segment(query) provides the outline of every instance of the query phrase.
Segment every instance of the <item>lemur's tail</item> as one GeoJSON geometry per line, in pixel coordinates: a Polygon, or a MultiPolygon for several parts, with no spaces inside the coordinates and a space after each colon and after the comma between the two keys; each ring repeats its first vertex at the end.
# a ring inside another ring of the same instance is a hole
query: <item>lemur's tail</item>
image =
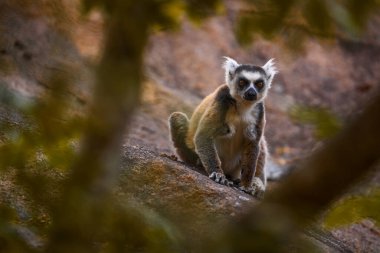
{"type": "Polygon", "coordinates": [[[197,165],[198,158],[197,154],[186,145],[186,138],[188,130],[189,124],[189,119],[184,113],[180,112],[175,112],[170,115],[169,119],[169,123],[171,139],[172,140],[177,153],[180,158],[186,163],[193,165],[197,165]]]}

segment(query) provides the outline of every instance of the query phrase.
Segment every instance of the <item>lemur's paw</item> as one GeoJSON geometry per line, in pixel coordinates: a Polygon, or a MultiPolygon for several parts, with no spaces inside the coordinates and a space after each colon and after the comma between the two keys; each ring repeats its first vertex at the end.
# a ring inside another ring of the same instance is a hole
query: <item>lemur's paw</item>
{"type": "Polygon", "coordinates": [[[239,189],[244,192],[251,195],[259,199],[263,199],[265,190],[265,187],[261,179],[257,177],[254,177],[253,179],[252,186],[248,187],[244,186],[240,186],[239,189]]]}
{"type": "Polygon", "coordinates": [[[248,194],[253,195],[253,191],[254,191],[253,187],[250,187],[240,186],[238,189],[248,194]]]}
{"type": "Polygon", "coordinates": [[[227,179],[225,175],[222,173],[216,172],[212,172],[209,176],[209,178],[220,184],[228,186],[232,186],[233,184],[233,182],[227,179]]]}
{"type": "Polygon", "coordinates": [[[254,193],[252,195],[259,199],[263,199],[264,197],[265,190],[265,186],[263,182],[260,178],[256,177],[253,178],[253,183],[252,187],[254,191],[254,193]]]}

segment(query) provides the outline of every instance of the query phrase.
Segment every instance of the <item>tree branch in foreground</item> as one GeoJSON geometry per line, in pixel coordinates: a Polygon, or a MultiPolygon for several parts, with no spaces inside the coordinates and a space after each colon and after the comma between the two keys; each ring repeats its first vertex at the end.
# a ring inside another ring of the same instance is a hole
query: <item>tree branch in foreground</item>
{"type": "Polygon", "coordinates": [[[341,132],[313,155],[293,174],[266,196],[265,200],[236,223],[222,236],[222,246],[223,252],[278,252],[289,246],[296,245],[300,247],[299,232],[312,223],[313,219],[328,207],[331,202],[338,198],[351,186],[359,180],[378,163],[380,156],[380,96],[377,96],[374,100],[355,121],[350,124],[341,132]]]}

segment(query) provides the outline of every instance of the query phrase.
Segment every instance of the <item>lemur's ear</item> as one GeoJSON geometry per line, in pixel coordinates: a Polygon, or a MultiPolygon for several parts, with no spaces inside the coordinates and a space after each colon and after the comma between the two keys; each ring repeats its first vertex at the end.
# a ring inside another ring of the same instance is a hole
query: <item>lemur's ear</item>
{"type": "Polygon", "coordinates": [[[269,83],[271,83],[274,77],[278,72],[278,70],[275,65],[274,60],[273,58],[272,58],[263,66],[262,67],[266,73],[268,78],[269,83]]]}
{"type": "Polygon", "coordinates": [[[234,59],[228,57],[224,57],[225,61],[223,65],[223,67],[225,70],[225,79],[227,84],[231,81],[232,77],[233,74],[236,69],[239,65],[234,59]]]}

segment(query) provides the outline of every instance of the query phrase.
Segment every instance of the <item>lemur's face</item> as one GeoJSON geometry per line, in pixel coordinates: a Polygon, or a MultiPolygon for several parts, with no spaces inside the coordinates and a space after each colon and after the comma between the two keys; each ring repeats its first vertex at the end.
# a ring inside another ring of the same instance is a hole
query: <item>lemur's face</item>
{"type": "Polygon", "coordinates": [[[261,101],[265,96],[267,92],[268,88],[268,80],[266,76],[265,71],[260,67],[248,65],[240,65],[235,71],[232,78],[230,88],[231,95],[238,100],[243,99],[243,100],[255,102],[256,101],[261,101]]]}
{"type": "Polygon", "coordinates": [[[226,70],[226,81],[230,89],[231,96],[239,101],[245,101],[254,103],[262,101],[265,97],[270,86],[274,76],[277,72],[272,60],[269,61],[262,67],[251,65],[240,65],[235,61],[229,58],[225,58],[227,59],[224,66],[226,70]]]}

